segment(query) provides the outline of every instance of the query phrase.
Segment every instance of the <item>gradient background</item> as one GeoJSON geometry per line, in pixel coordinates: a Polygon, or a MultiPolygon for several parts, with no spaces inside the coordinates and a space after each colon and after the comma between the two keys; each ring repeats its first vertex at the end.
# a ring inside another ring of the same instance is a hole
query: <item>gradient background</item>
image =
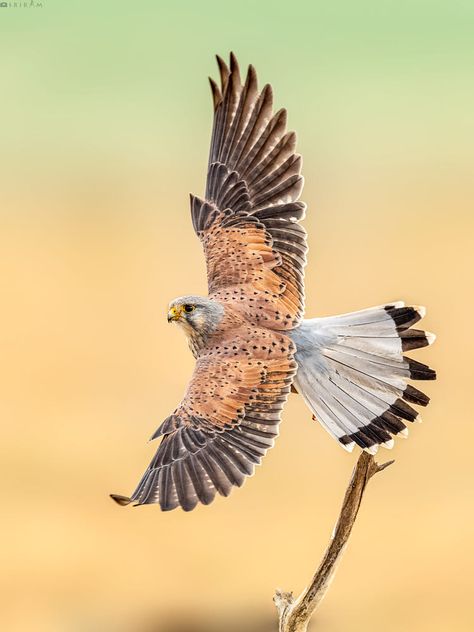
{"type": "Polygon", "coordinates": [[[45,0],[43,9],[0,8],[1,168],[1,406],[0,481],[2,504],[0,573],[1,629],[6,631],[111,632],[253,631],[276,629],[272,597],[275,586],[300,591],[311,576],[330,535],[356,454],[348,455],[319,427],[296,396],[287,404],[280,438],[256,476],[230,497],[186,515],[177,511],[162,515],[157,507],[123,510],[108,499],[109,492],[130,493],[156,449],[146,440],[179,401],[194,362],[180,333],[165,322],[167,300],[187,292],[206,292],[203,258],[189,218],[188,192],[203,193],[211,119],[211,100],[205,75],[217,75],[213,55],[236,51],[243,66],[254,63],[262,83],[273,83],[277,106],[286,105],[304,160],[311,255],[307,271],[308,315],[335,314],[399,299],[428,306],[425,326],[439,335],[435,347],[415,354],[438,369],[439,381],[425,386],[433,401],[407,442],[398,441],[392,453],[397,463],[371,483],[351,543],[314,628],[328,632],[374,630],[414,632],[474,629],[472,597],[473,527],[472,415],[468,402],[472,391],[473,111],[474,4],[470,1],[393,1],[192,2],[45,0]]]}

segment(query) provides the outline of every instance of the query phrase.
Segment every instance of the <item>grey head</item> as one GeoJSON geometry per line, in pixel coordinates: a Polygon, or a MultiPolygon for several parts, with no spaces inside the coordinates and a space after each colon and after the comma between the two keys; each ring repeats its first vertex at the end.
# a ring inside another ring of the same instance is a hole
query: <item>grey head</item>
{"type": "Polygon", "coordinates": [[[168,315],[168,322],[176,323],[182,328],[188,338],[191,349],[195,352],[203,345],[209,336],[216,330],[224,315],[224,309],[221,304],[208,298],[194,295],[187,295],[175,299],[169,304],[168,315]]]}

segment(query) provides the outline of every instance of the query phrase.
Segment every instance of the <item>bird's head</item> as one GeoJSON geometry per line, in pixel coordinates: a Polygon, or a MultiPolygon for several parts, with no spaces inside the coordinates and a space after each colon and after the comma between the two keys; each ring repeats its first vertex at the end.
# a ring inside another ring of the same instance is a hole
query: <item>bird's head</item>
{"type": "Polygon", "coordinates": [[[193,338],[197,336],[201,338],[212,333],[218,325],[223,315],[224,311],[221,304],[208,298],[190,295],[175,299],[170,303],[168,311],[168,322],[175,323],[181,326],[188,337],[193,338]]]}

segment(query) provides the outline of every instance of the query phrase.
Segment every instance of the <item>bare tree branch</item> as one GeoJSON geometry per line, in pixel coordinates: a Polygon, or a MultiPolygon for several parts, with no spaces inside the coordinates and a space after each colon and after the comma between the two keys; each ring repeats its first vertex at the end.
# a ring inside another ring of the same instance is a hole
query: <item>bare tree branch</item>
{"type": "Polygon", "coordinates": [[[370,478],[393,463],[393,460],[379,466],[372,456],[365,452],[362,452],[357,462],[345,495],[337,523],[328,546],[321,562],[309,586],[295,599],[292,593],[277,591],[273,599],[279,614],[279,632],[306,632],[310,619],[325,595],[344,551],[356,519],[363,495],[370,478]]]}

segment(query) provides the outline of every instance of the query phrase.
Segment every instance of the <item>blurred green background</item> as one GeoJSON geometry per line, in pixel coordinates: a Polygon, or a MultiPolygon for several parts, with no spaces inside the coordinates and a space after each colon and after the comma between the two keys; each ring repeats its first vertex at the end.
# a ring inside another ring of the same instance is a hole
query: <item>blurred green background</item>
{"type": "Polygon", "coordinates": [[[397,464],[372,482],[342,566],[318,616],[320,631],[335,632],[383,629],[387,632],[472,631],[473,489],[472,455],[473,421],[469,403],[472,381],[473,109],[474,3],[458,1],[210,2],[43,0],[43,8],[0,7],[1,146],[0,257],[2,267],[0,320],[2,440],[0,444],[1,523],[0,627],[11,632],[153,632],[275,630],[272,596],[275,586],[300,591],[309,579],[329,537],[356,454],[348,455],[315,423],[301,401],[293,396],[286,408],[280,438],[255,477],[230,497],[190,513],[161,514],[157,507],[122,510],[108,499],[109,492],[131,492],[156,448],[146,440],[179,401],[194,363],[181,334],[166,324],[166,305],[175,295],[206,291],[203,257],[189,218],[188,193],[203,193],[211,120],[211,102],[206,75],[217,75],[213,55],[235,51],[242,66],[254,63],[262,83],[272,82],[278,106],[286,106],[304,158],[311,257],[307,272],[308,316],[334,314],[399,299],[428,306],[426,327],[438,333],[437,345],[415,356],[437,368],[440,380],[425,387],[434,400],[406,442],[399,441],[392,452],[397,464]]]}

